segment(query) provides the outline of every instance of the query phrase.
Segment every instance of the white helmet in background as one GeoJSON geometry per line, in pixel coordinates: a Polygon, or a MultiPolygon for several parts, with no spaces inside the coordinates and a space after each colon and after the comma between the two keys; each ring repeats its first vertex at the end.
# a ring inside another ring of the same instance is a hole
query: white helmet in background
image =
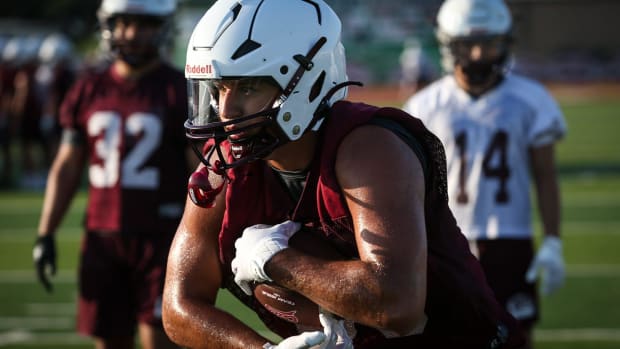
{"type": "Polygon", "coordinates": [[[42,41],[40,37],[32,36],[28,36],[24,37],[14,37],[10,39],[5,46],[2,53],[3,61],[10,65],[19,66],[36,62],[38,55],[38,51],[42,41]]]}
{"type": "Polygon", "coordinates": [[[512,38],[512,18],[508,8],[503,0],[446,0],[440,8],[437,18],[437,37],[441,45],[442,63],[443,69],[449,72],[453,70],[455,64],[461,57],[456,56],[452,45],[460,40],[475,40],[496,37],[503,38],[505,45],[506,55],[500,63],[502,68],[507,59],[509,44],[512,38]]]}
{"type": "Polygon", "coordinates": [[[73,51],[73,45],[69,39],[64,35],[57,32],[46,37],[39,48],[38,55],[40,62],[47,64],[55,64],[61,61],[70,59],[73,51]]]}
{"type": "Polygon", "coordinates": [[[168,17],[174,13],[177,5],[175,0],[102,0],[98,13],[98,18],[106,18],[121,14],[125,14],[144,15],[160,17],[168,17]]]}
{"type": "Polygon", "coordinates": [[[1,36],[0,34],[0,62],[4,62],[4,50],[6,46],[10,40],[9,37],[1,36]]]}
{"type": "Polygon", "coordinates": [[[241,146],[252,150],[235,155],[235,161],[230,165],[220,158],[223,168],[228,168],[266,156],[278,146],[300,138],[306,131],[318,129],[328,107],[336,101],[346,97],[347,78],[344,48],[341,42],[341,22],[332,9],[322,0],[219,0],[209,9],[195,27],[188,45],[185,72],[189,88],[190,114],[186,124],[187,136],[191,139],[214,139],[218,144],[231,135],[223,131],[223,126],[243,122],[255,118],[263,118],[267,121],[257,124],[264,130],[241,146]],[[282,93],[271,109],[222,123],[218,116],[217,93],[211,87],[215,80],[258,77],[265,78],[280,87],[282,93]],[[267,128],[274,130],[276,134],[265,132],[267,128]]]}
{"type": "Polygon", "coordinates": [[[16,65],[20,52],[20,38],[16,37],[11,37],[13,38],[8,39],[2,50],[2,61],[7,64],[12,65],[16,65]]]}
{"type": "Polygon", "coordinates": [[[104,51],[108,51],[118,56],[126,61],[131,65],[138,65],[142,64],[144,59],[148,59],[152,57],[132,57],[132,55],[124,51],[123,46],[127,44],[121,41],[115,40],[113,36],[114,24],[116,17],[121,16],[131,16],[145,18],[156,22],[160,28],[159,33],[153,37],[148,44],[154,48],[153,53],[159,54],[159,51],[163,46],[168,44],[169,36],[172,25],[172,18],[176,10],[177,4],[177,0],[102,0],[97,15],[101,28],[102,47],[104,51]]]}

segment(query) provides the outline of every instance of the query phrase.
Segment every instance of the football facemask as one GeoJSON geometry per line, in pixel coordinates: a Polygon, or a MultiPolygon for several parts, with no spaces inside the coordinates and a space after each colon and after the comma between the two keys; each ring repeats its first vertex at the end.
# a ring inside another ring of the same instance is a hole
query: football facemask
{"type": "MultiPolygon", "coordinates": [[[[189,115],[185,123],[186,135],[188,139],[192,140],[193,147],[200,159],[207,167],[217,172],[268,156],[277,147],[287,141],[285,135],[280,134],[275,118],[279,111],[280,102],[276,101],[268,104],[258,112],[238,117],[228,120],[222,120],[219,110],[217,80],[193,79],[188,79],[189,115]],[[196,141],[206,141],[211,139],[213,143],[204,156],[197,148],[196,141]],[[221,145],[226,139],[230,144],[230,156],[226,156],[222,151],[221,145]]],[[[246,80],[254,80],[256,84],[266,79],[243,79],[246,80]]]]}
{"type": "Polygon", "coordinates": [[[492,35],[485,36],[458,38],[452,40],[447,44],[450,54],[453,58],[455,66],[460,66],[470,85],[477,86],[492,84],[503,76],[506,64],[509,54],[509,48],[510,38],[504,35],[492,35]],[[476,54],[472,53],[477,50],[476,54]],[[478,57],[473,58],[474,55],[478,57]]]}
{"type": "Polygon", "coordinates": [[[108,18],[102,32],[102,39],[107,42],[108,47],[110,54],[121,59],[133,67],[141,67],[158,58],[163,44],[167,39],[169,23],[162,17],[146,15],[134,15],[120,14],[108,18]],[[139,34],[130,39],[125,38],[122,32],[130,25],[137,26],[139,34]],[[141,33],[147,31],[152,33],[141,33]]]}

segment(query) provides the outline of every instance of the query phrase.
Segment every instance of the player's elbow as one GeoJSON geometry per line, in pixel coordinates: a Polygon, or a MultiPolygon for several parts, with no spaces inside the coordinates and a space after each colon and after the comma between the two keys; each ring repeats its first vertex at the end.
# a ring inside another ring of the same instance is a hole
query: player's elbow
{"type": "Polygon", "coordinates": [[[178,332],[178,325],[176,320],[175,322],[175,316],[171,310],[164,306],[162,310],[162,319],[164,330],[167,335],[173,342],[177,343],[178,339],[176,336],[178,332]]]}
{"type": "Polygon", "coordinates": [[[383,313],[383,317],[380,326],[384,334],[390,337],[399,337],[412,335],[421,333],[424,329],[427,319],[424,309],[424,303],[423,298],[416,297],[414,296],[397,302],[387,311],[383,313]]]}
{"type": "Polygon", "coordinates": [[[180,310],[171,301],[166,301],[167,297],[164,297],[164,301],[162,305],[162,319],[164,330],[167,335],[172,342],[179,344],[183,342],[182,335],[186,327],[183,323],[183,317],[180,310]]]}

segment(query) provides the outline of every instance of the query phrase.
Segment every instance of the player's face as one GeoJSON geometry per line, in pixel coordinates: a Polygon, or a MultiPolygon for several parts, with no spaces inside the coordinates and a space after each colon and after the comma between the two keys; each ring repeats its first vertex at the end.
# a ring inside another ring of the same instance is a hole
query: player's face
{"type": "Polygon", "coordinates": [[[161,28],[162,22],[156,18],[147,16],[127,15],[119,15],[114,20],[114,28],[112,32],[113,40],[123,58],[131,64],[135,61],[137,65],[149,60],[158,56],[158,47],[157,37],[161,28]]]}
{"type": "MultiPolygon", "coordinates": [[[[256,78],[246,78],[235,80],[223,80],[214,82],[213,85],[218,96],[219,115],[222,121],[228,121],[245,116],[257,113],[271,108],[275,100],[280,93],[280,89],[276,85],[269,83],[266,79],[256,78]]],[[[235,124],[226,126],[226,131],[230,131],[264,121],[264,118],[259,117],[247,121],[243,123],[235,124]]],[[[247,138],[260,131],[254,128],[250,128],[247,132],[243,132],[231,135],[230,138],[234,140],[238,139],[247,138]]]]}
{"type": "Polygon", "coordinates": [[[499,36],[493,36],[489,37],[456,39],[450,43],[450,48],[455,57],[457,57],[457,61],[472,61],[493,60],[500,56],[505,51],[505,41],[503,37],[499,36]]]}
{"type": "Polygon", "coordinates": [[[506,39],[502,36],[490,36],[488,37],[479,37],[458,39],[450,42],[450,49],[455,59],[455,76],[461,87],[473,94],[482,94],[494,85],[501,76],[501,72],[495,71],[498,67],[497,62],[502,60],[507,51],[507,47],[506,39]]]}

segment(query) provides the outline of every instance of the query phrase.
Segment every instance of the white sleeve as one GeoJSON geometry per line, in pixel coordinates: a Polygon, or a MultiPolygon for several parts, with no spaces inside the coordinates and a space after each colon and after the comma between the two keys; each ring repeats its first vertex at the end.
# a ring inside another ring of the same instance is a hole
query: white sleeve
{"type": "Polygon", "coordinates": [[[552,96],[541,86],[537,88],[532,89],[530,97],[534,97],[531,101],[531,105],[534,110],[535,115],[532,126],[528,135],[529,144],[534,147],[537,147],[553,143],[563,138],[567,131],[567,127],[564,118],[563,114],[558,104],[552,96]]]}
{"type": "Polygon", "coordinates": [[[425,99],[425,94],[418,92],[407,100],[403,106],[403,110],[413,116],[419,119],[426,124],[428,120],[428,98],[425,99]],[[423,107],[427,106],[427,108],[423,107]]]}

